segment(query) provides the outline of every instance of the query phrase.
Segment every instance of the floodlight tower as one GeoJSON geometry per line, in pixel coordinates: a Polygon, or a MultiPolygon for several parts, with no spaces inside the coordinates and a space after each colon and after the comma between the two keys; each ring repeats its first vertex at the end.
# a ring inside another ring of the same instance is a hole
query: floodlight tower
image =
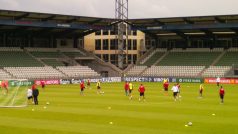
{"type": "Polygon", "coordinates": [[[127,30],[128,28],[127,24],[124,22],[128,20],[128,0],[115,0],[115,17],[118,22],[121,22],[117,24],[116,37],[116,38],[118,41],[118,67],[122,69],[124,68],[124,61],[125,57],[123,56],[127,55],[126,46],[127,46],[128,34],[127,30]]]}

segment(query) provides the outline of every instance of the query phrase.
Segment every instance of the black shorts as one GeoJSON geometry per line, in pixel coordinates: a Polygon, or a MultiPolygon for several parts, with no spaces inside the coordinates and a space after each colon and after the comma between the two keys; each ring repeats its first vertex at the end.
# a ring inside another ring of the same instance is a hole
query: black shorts
{"type": "Polygon", "coordinates": [[[168,91],[168,88],[164,88],[164,91],[168,91]]]}
{"type": "Polygon", "coordinates": [[[222,94],[220,94],[220,98],[223,99],[224,97],[224,95],[222,94]]]}
{"type": "Polygon", "coordinates": [[[33,98],[34,97],[31,96],[27,97],[28,99],[29,100],[33,98]]]}
{"type": "Polygon", "coordinates": [[[46,85],[42,85],[42,88],[46,87],[44,86],[46,85]]]}
{"type": "Polygon", "coordinates": [[[100,86],[97,86],[97,89],[100,89],[100,86]]]}
{"type": "Polygon", "coordinates": [[[88,83],[87,86],[90,86],[90,83],[88,83]]]}
{"type": "Polygon", "coordinates": [[[199,93],[202,94],[203,92],[203,90],[199,90],[199,93]]]}
{"type": "Polygon", "coordinates": [[[129,93],[132,93],[132,90],[129,90],[129,93]]]}
{"type": "Polygon", "coordinates": [[[142,92],[141,91],[140,96],[144,96],[144,92],[142,92]]]}
{"type": "Polygon", "coordinates": [[[84,91],[84,88],[81,88],[81,91],[84,91]]]}
{"type": "Polygon", "coordinates": [[[179,92],[173,92],[173,96],[176,97],[178,93],[179,92]]]}

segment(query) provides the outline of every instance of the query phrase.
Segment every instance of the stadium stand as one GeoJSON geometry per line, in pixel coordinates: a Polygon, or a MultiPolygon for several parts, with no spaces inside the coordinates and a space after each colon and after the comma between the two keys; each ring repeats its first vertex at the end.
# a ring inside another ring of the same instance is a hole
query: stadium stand
{"type": "Polygon", "coordinates": [[[64,78],[65,76],[64,74],[57,70],[52,67],[4,67],[4,71],[5,70],[11,74],[16,78],[21,79],[40,79],[38,78],[42,79],[59,78],[64,78]]]}
{"type": "Polygon", "coordinates": [[[87,54],[83,52],[78,49],[70,48],[65,48],[63,49],[59,49],[59,51],[63,53],[65,55],[71,58],[84,57],[88,56],[87,55],[87,54]]]}
{"type": "Polygon", "coordinates": [[[152,65],[160,58],[165,54],[166,50],[167,49],[157,49],[154,51],[140,62],[141,65],[151,66],[152,65]]]}
{"type": "Polygon", "coordinates": [[[167,76],[184,77],[193,77],[198,76],[205,67],[206,66],[152,66],[143,73],[143,76],[167,76]]]}
{"type": "Polygon", "coordinates": [[[44,65],[32,57],[22,50],[17,48],[12,48],[8,49],[4,48],[1,48],[0,51],[0,67],[39,67],[44,65]]]}
{"type": "Polygon", "coordinates": [[[125,74],[128,76],[138,76],[148,67],[146,66],[134,66],[125,74]]]}
{"type": "Polygon", "coordinates": [[[0,69],[0,79],[4,79],[2,80],[7,79],[9,79],[13,77],[7,73],[7,72],[2,69],[0,69]]]}
{"type": "Polygon", "coordinates": [[[185,50],[187,51],[180,49],[176,49],[178,50],[173,50],[158,63],[157,65],[162,66],[210,66],[215,59],[222,53],[220,52],[207,52],[201,49],[199,50],[194,50],[196,49],[190,50],[185,50]]]}
{"type": "Polygon", "coordinates": [[[58,66],[65,66],[62,62],[55,59],[44,59],[40,60],[42,61],[49,66],[55,67],[58,66]]]}
{"type": "Polygon", "coordinates": [[[210,67],[206,69],[202,75],[204,77],[219,77],[217,76],[221,77],[224,77],[226,73],[230,71],[232,68],[231,66],[210,66],[210,67]]]}
{"type": "Polygon", "coordinates": [[[34,57],[39,58],[57,58],[64,57],[58,52],[41,52],[37,51],[39,52],[36,51],[34,52],[30,52],[34,57]]]}
{"type": "Polygon", "coordinates": [[[64,66],[60,66],[55,68],[59,69],[58,70],[62,72],[69,77],[75,78],[80,77],[98,77],[101,75],[99,74],[87,66],[66,66],[62,67],[64,66]]]}
{"type": "Polygon", "coordinates": [[[230,48],[232,49],[230,49],[225,53],[223,57],[221,57],[221,59],[214,65],[221,66],[227,66],[238,65],[238,59],[237,61],[238,53],[238,49],[230,48]]]}

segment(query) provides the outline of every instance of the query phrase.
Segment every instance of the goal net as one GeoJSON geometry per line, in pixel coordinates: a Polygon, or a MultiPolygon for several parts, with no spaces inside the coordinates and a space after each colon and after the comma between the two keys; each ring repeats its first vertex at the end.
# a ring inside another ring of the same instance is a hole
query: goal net
{"type": "Polygon", "coordinates": [[[0,80],[0,107],[23,107],[27,106],[27,89],[30,88],[33,83],[32,81],[28,81],[27,79],[12,79],[10,80],[0,80]]]}

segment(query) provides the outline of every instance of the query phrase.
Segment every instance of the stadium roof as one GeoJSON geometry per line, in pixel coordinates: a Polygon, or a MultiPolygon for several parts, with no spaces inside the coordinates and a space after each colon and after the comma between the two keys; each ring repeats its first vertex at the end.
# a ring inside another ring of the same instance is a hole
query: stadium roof
{"type": "MultiPolygon", "coordinates": [[[[55,14],[39,13],[19,11],[0,10],[0,32],[11,31],[17,32],[21,31],[21,33],[28,32],[32,32],[32,34],[41,35],[48,35],[45,33],[50,33],[56,36],[64,36],[66,35],[70,37],[75,36],[83,36],[93,32],[101,29],[105,30],[109,30],[113,28],[112,26],[118,21],[114,19],[110,18],[84,17],[86,16],[75,16],[55,14]]],[[[131,28],[133,30],[140,30],[150,35],[157,36],[174,36],[174,35],[182,37],[192,36],[197,35],[201,35],[212,36],[217,34],[222,35],[237,35],[238,31],[238,15],[218,15],[216,16],[207,16],[185,17],[161,18],[135,19],[130,19],[126,22],[132,25],[131,28]]]]}
{"type": "Polygon", "coordinates": [[[193,35],[214,35],[218,34],[221,35],[236,34],[237,36],[238,30],[238,15],[218,15],[216,16],[200,16],[184,17],[164,18],[160,18],[138,19],[130,19],[128,23],[132,24],[132,27],[135,28],[139,29],[147,33],[152,34],[159,36],[163,36],[168,35],[166,36],[176,35],[183,36],[181,37],[188,35],[192,36],[193,35]]]}
{"type": "Polygon", "coordinates": [[[56,33],[56,35],[59,35],[64,33],[72,35],[82,35],[82,36],[92,32],[95,30],[106,29],[110,29],[110,27],[115,20],[114,19],[106,18],[87,17],[83,16],[74,16],[66,15],[52,14],[40,13],[28,12],[18,11],[0,10],[0,26],[1,32],[12,30],[15,31],[34,31],[34,33],[38,33],[39,35],[39,31],[43,35],[47,32],[56,33]]]}

